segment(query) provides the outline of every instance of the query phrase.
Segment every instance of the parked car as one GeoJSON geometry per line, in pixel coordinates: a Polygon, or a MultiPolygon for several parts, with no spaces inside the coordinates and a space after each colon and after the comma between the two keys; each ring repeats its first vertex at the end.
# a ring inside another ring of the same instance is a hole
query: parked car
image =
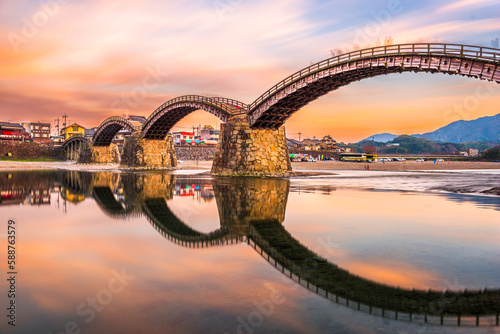
{"type": "Polygon", "coordinates": [[[444,162],[444,159],[436,159],[436,162],[444,162]]]}
{"type": "Polygon", "coordinates": [[[309,158],[308,157],[307,162],[316,162],[317,160],[313,158],[309,158]]]}
{"type": "Polygon", "coordinates": [[[414,161],[416,162],[424,162],[424,159],[420,158],[419,158],[414,161]]]}

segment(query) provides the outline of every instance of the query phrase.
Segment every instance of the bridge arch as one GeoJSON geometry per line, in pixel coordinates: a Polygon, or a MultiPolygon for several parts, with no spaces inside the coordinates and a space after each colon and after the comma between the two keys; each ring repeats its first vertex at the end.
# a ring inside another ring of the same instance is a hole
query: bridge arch
{"type": "Polygon", "coordinates": [[[328,299],[365,312],[384,317],[391,316],[389,310],[396,319],[413,321],[413,315],[423,315],[426,323],[428,316],[439,318],[442,326],[444,317],[455,317],[460,327],[460,316],[476,317],[476,325],[479,325],[479,317],[486,318],[496,317],[496,323],[498,327],[498,315],[500,311],[500,289],[487,289],[475,291],[445,291],[404,289],[379,283],[354,275],[323,258],[303,245],[289,233],[279,221],[271,220],[251,221],[247,239],[249,244],[264,258],[285,275],[310,290],[328,299]]]}
{"type": "Polygon", "coordinates": [[[61,148],[66,151],[66,158],[69,160],[78,160],[80,153],[84,147],[85,145],[89,140],[86,138],[82,136],[74,136],[64,141],[61,147],[61,148]]]}
{"type": "Polygon", "coordinates": [[[110,187],[102,186],[94,186],[92,190],[92,195],[97,204],[102,211],[107,215],[112,218],[119,219],[123,219],[127,217],[137,217],[141,215],[141,212],[138,212],[131,203],[128,203],[124,201],[120,201],[116,199],[113,192],[110,187]]]}
{"type": "Polygon", "coordinates": [[[183,118],[194,111],[199,110],[204,110],[214,115],[225,122],[233,115],[242,113],[246,113],[248,109],[246,104],[235,100],[219,97],[207,97],[196,95],[188,95],[175,98],[166,102],[160,106],[149,116],[142,129],[144,139],[153,139],[160,140],[164,139],[173,126],[183,118]]]}
{"type": "Polygon", "coordinates": [[[356,81],[381,75],[406,72],[418,72],[439,73],[463,76],[500,83],[500,49],[454,44],[424,43],[417,43],[375,47],[351,52],[324,60],[301,70],[286,78],[271,88],[249,105],[250,125],[255,128],[278,128],[295,112],[310,102],[332,91],[356,81]]]}
{"type": "Polygon", "coordinates": [[[91,174],[83,172],[75,171],[66,171],[62,176],[61,182],[64,187],[70,191],[75,194],[82,195],[87,195],[90,193],[91,185],[91,174]]]}
{"type": "Polygon", "coordinates": [[[123,129],[127,129],[132,132],[140,130],[140,127],[136,127],[131,121],[123,117],[117,116],[113,116],[104,120],[99,126],[93,136],[92,140],[93,146],[109,146],[116,135],[119,131],[123,129]]]}
{"type": "Polygon", "coordinates": [[[242,236],[234,235],[229,232],[227,228],[221,227],[220,229],[207,233],[203,233],[195,230],[188,226],[171,211],[166,202],[165,198],[147,198],[142,204],[142,211],[154,228],[169,240],[175,243],[186,247],[197,248],[203,248],[220,245],[231,244],[244,240],[242,236]]]}
{"type": "Polygon", "coordinates": [[[66,149],[70,146],[76,144],[80,144],[80,145],[88,141],[88,139],[84,137],[80,136],[74,136],[64,141],[61,147],[64,149],[66,149]]]}

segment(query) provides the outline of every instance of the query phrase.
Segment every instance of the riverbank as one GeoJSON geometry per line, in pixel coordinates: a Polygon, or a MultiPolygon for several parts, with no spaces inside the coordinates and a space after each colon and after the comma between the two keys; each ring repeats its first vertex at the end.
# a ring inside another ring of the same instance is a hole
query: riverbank
{"type": "Polygon", "coordinates": [[[438,170],[462,170],[485,169],[500,169],[500,163],[488,162],[472,162],[448,161],[436,163],[432,161],[417,162],[413,161],[399,162],[388,162],[384,163],[380,162],[372,163],[345,162],[335,161],[326,161],[324,162],[293,162],[292,165],[293,170],[364,170],[366,169],[378,171],[415,171],[438,170]]]}
{"type": "MultiPolygon", "coordinates": [[[[33,162],[13,161],[0,161],[0,171],[29,170],[67,170],[90,171],[106,171],[129,170],[137,170],[140,168],[131,168],[122,166],[116,163],[103,164],[99,163],[91,164],[77,163],[73,161],[58,161],[54,162],[50,161],[37,161],[33,162]]],[[[181,161],[176,169],[186,170],[184,169],[194,170],[198,169],[203,170],[210,170],[213,161],[187,161],[185,162],[181,161]]],[[[160,168],[157,170],[172,170],[172,168],[160,168]]]]}
{"type": "MultiPolygon", "coordinates": [[[[500,169],[500,163],[488,162],[446,162],[434,163],[433,161],[419,162],[410,161],[404,162],[371,163],[369,164],[365,163],[330,161],[323,162],[295,162],[291,164],[294,171],[301,171],[306,170],[311,171],[322,170],[320,171],[351,170],[363,170],[367,169],[377,171],[415,171],[438,170],[464,170],[487,169],[500,169]]],[[[118,164],[82,164],[74,162],[46,161],[25,162],[21,161],[0,161],[0,171],[19,170],[32,170],[49,169],[93,171],[98,170],[135,170],[132,168],[123,167],[118,164]]],[[[177,169],[184,170],[207,170],[211,169],[212,161],[180,161],[177,169]]]]}

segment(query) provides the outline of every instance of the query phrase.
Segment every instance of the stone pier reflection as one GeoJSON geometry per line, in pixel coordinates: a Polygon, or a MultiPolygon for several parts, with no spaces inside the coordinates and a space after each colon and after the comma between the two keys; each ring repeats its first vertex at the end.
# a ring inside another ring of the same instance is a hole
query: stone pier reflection
{"type": "Polygon", "coordinates": [[[284,221],[287,201],[290,188],[290,181],[285,179],[255,178],[225,178],[221,177],[213,179],[213,186],[218,209],[221,226],[226,228],[235,234],[242,235],[247,235],[250,222],[260,220],[274,220],[281,223],[284,221]]]}

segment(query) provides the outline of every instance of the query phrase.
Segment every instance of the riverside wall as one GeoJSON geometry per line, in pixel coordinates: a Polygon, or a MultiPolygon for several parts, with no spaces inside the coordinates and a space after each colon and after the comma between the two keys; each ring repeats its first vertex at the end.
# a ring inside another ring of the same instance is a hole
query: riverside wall
{"type": "Polygon", "coordinates": [[[175,148],[176,155],[178,160],[212,160],[215,155],[215,150],[216,150],[215,146],[181,146],[176,145],[175,148]]]}
{"type": "Polygon", "coordinates": [[[12,159],[29,159],[48,158],[61,160],[65,160],[65,152],[59,147],[52,144],[42,144],[29,142],[9,141],[0,141],[0,156],[7,156],[12,159]]]}

